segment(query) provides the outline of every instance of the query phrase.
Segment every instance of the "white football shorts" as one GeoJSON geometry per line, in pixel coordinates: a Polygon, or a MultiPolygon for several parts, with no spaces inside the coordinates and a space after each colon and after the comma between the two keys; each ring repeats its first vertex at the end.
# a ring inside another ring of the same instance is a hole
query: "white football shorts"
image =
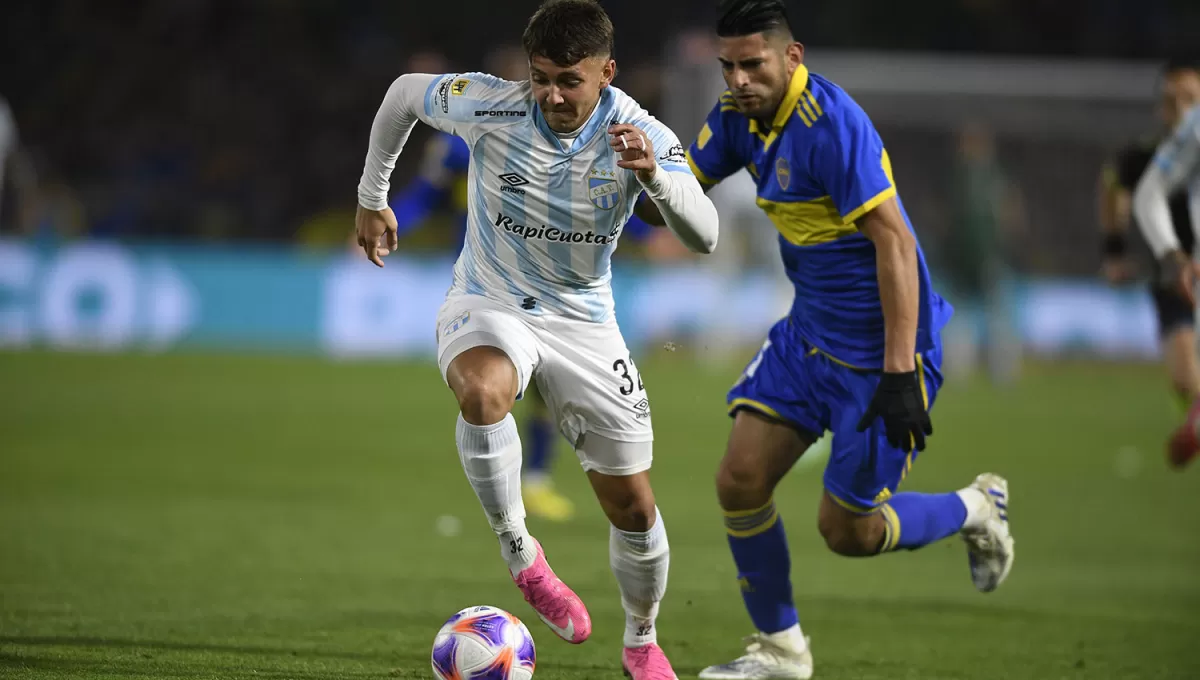
{"type": "Polygon", "coordinates": [[[574,445],[584,469],[621,477],[648,469],[651,464],[653,435],[648,398],[637,369],[614,318],[598,323],[563,318],[557,315],[529,315],[483,296],[455,294],[447,298],[440,310],[437,321],[439,367],[444,381],[453,358],[476,346],[493,346],[509,356],[518,371],[519,399],[533,378],[563,435],[574,445]],[[621,444],[617,446],[580,446],[589,432],[621,444]]]}

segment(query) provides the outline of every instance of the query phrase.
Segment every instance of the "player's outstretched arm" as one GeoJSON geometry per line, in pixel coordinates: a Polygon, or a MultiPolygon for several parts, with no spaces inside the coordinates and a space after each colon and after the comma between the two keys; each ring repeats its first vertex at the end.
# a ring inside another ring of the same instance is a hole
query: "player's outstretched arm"
{"type": "Polygon", "coordinates": [[[714,251],[718,237],[719,220],[716,209],[693,175],[681,172],[672,173],[658,166],[652,142],[642,130],[630,124],[618,124],[609,128],[610,145],[620,157],[617,166],[632,170],[668,228],[693,252],[708,254],[714,251]]]}
{"type": "Polygon", "coordinates": [[[368,258],[378,266],[383,267],[382,257],[396,247],[397,220],[388,205],[389,178],[395,166],[395,162],[419,117],[418,112],[424,107],[424,95],[436,76],[421,74],[406,74],[395,80],[389,89],[374,119],[364,168],[358,188],[358,208],[356,216],[356,228],[359,245],[363,247],[368,258]],[[379,240],[386,235],[386,247],[380,248],[379,240]]]}
{"type": "Polygon", "coordinates": [[[919,316],[919,300],[920,290],[916,239],[908,227],[895,198],[891,197],[860,218],[859,229],[875,245],[879,293],[885,324],[885,352],[882,376],[870,406],[857,427],[862,432],[879,416],[883,419],[889,443],[905,451],[925,449],[925,436],[932,434],[931,422],[921,394],[915,348],[919,316]]]}

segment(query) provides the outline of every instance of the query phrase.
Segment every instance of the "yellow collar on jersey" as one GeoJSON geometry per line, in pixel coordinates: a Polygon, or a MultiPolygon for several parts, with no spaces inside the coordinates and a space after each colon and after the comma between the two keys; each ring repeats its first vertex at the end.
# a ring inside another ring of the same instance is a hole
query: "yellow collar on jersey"
{"type": "Polygon", "coordinates": [[[763,139],[764,148],[769,148],[778,136],[791,117],[792,112],[796,109],[807,86],[809,75],[807,68],[801,63],[795,70],[791,77],[786,94],[776,111],[769,133],[760,132],[758,121],[753,118],[749,118],[749,131],[763,139]]]}

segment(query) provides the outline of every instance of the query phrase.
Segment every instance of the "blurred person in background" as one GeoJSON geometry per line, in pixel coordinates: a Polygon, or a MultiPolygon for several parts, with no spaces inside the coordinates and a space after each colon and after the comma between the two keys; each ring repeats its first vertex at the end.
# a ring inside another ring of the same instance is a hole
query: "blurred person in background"
{"type": "MultiPolygon", "coordinates": [[[[1124,147],[1103,167],[1099,184],[1099,212],[1102,231],[1103,275],[1113,285],[1129,283],[1136,277],[1128,236],[1131,224],[1138,221],[1132,212],[1132,193],[1153,159],[1157,145],[1178,126],[1185,112],[1200,101],[1200,74],[1197,63],[1173,59],[1163,67],[1159,84],[1158,114],[1163,128],[1153,137],[1134,141],[1124,147]]],[[[1169,281],[1164,280],[1162,269],[1156,261],[1149,286],[1157,317],[1164,362],[1176,402],[1184,413],[1200,396],[1200,367],[1196,355],[1195,317],[1192,303],[1169,281]]],[[[1168,196],[1170,219],[1180,250],[1189,256],[1193,255],[1195,239],[1186,190],[1178,189],[1168,196]]]]}
{"type": "Polygon", "coordinates": [[[953,198],[954,222],[942,243],[943,254],[940,270],[960,311],[964,312],[960,324],[969,325],[970,331],[955,333],[954,350],[947,355],[957,357],[959,367],[974,368],[982,355],[990,379],[996,384],[1007,384],[1015,380],[1019,371],[1021,347],[1003,285],[1009,268],[1011,236],[1022,228],[1023,202],[1021,193],[997,157],[995,137],[991,128],[980,122],[971,122],[960,130],[954,168],[953,198]]]}
{"type": "MultiPolygon", "coordinates": [[[[403,193],[392,199],[391,206],[400,221],[399,233],[403,235],[413,232],[427,220],[442,204],[451,187],[441,184],[447,172],[461,172],[454,186],[458,191],[454,197],[456,212],[454,216],[457,227],[453,236],[455,254],[461,249],[463,231],[465,227],[466,177],[467,159],[464,152],[450,159],[449,154],[456,136],[435,131],[427,145],[418,176],[403,193]]],[[[347,209],[339,206],[325,209],[307,218],[298,230],[297,236],[300,243],[308,247],[323,248],[342,245],[354,253],[362,252],[355,233],[346,231],[347,209]]],[[[450,62],[444,53],[434,50],[422,50],[412,54],[406,59],[405,72],[410,73],[443,73],[450,70],[450,62]]]]}
{"type": "Polygon", "coordinates": [[[5,191],[7,171],[11,159],[15,158],[18,140],[16,123],[6,99],[0,94],[0,234],[9,226],[5,222],[5,191]]]}
{"type": "MultiPolygon", "coordinates": [[[[1188,207],[1193,227],[1200,218],[1200,60],[1174,60],[1166,66],[1164,81],[1164,117],[1179,119],[1174,128],[1158,146],[1135,188],[1132,201],[1133,215],[1153,253],[1157,264],[1156,279],[1159,286],[1179,299],[1175,304],[1186,307],[1194,316],[1196,262],[1190,250],[1195,241],[1193,232],[1180,232],[1180,224],[1172,215],[1171,196],[1181,191],[1187,192],[1188,207]]],[[[1200,451],[1200,401],[1194,397],[1183,425],[1176,429],[1168,441],[1168,458],[1173,467],[1182,468],[1194,459],[1200,451]]],[[[1185,364],[1184,379],[1195,381],[1195,347],[1190,345],[1177,351],[1182,355],[1185,351],[1189,357],[1177,356],[1172,359],[1185,364]]],[[[1193,381],[1187,388],[1196,388],[1193,381]]],[[[1194,340],[1190,334],[1183,337],[1194,340]]]]}
{"type": "Polygon", "coordinates": [[[44,157],[35,158],[35,152],[21,146],[16,121],[5,98],[0,95],[0,235],[13,234],[26,238],[37,244],[50,247],[85,234],[86,229],[81,202],[62,177],[51,168],[44,157]]]}

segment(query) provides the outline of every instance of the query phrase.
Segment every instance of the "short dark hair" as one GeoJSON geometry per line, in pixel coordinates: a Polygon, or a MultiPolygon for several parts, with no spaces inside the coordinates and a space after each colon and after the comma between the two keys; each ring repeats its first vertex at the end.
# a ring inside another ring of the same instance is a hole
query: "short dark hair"
{"type": "Polygon", "coordinates": [[[561,67],[571,66],[589,57],[600,56],[611,56],[613,51],[614,28],[609,16],[595,0],[547,0],[531,17],[522,37],[522,43],[528,57],[540,56],[549,59],[561,67]]]}
{"type": "Polygon", "coordinates": [[[736,37],[752,35],[759,33],[768,33],[791,36],[792,32],[783,0],[723,0],[718,7],[717,36],[722,37],[736,37]]]}
{"type": "Polygon", "coordinates": [[[1192,71],[1200,73],[1200,54],[1177,54],[1168,58],[1163,65],[1161,71],[1161,75],[1168,76],[1183,71],[1192,71]]]}

